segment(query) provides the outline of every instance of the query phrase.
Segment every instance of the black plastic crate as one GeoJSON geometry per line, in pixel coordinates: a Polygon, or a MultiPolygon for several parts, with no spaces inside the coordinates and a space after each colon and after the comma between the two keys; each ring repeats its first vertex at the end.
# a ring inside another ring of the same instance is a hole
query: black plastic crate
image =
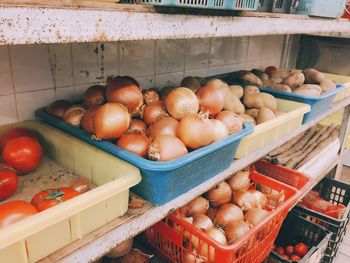
{"type": "Polygon", "coordinates": [[[332,235],[328,243],[323,262],[332,262],[332,261],[336,255],[339,246],[346,232],[346,227],[349,221],[350,201],[350,185],[333,179],[328,178],[324,178],[313,190],[319,192],[322,198],[335,204],[342,204],[346,206],[346,210],[342,218],[343,219],[337,219],[327,216],[323,214],[300,206],[296,206],[293,211],[310,221],[318,224],[324,227],[332,233],[332,235]]]}

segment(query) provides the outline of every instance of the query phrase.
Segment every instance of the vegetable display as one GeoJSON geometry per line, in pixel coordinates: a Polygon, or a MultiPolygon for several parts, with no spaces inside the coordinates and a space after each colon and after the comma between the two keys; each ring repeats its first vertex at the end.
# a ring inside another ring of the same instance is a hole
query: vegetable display
{"type": "Polygon", "coordinates": [[[302,259],[307,253],[309,250],[309,249],[306,244],[300,242],[294,245],[287,245],[286,247],[282,247],[274,245],[273,250],[280,256],[287,260],[294,261],[298,261],[302,259]]]}

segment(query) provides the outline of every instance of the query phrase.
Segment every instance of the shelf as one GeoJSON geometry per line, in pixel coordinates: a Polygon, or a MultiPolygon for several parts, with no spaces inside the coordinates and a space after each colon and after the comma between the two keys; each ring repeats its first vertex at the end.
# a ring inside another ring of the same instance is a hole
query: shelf
{"type": "Polygon", "coordinates": [[[320,34],[327,33],[340,34],[350,32],[350,22],[345,19],[333,19],[311,18],[303,16],[290,15],[260,14],[251,12],[243,13],[234,12],[200,11],[200,15],[194,15],[183,9],[182,14],[159,13],[151,6],[133,5],[106,3],[73,0],[57,1],[30,0],[16,1],[2,0],[0,6],[0,45],[30,44],[43,43],[59,43],[113,41],[159,39],[200,38],[287,34],[320,34]]]}
{"type": "MultiPolygon", "coordinates": [[[[106,253],[117,244],[125,240],[138,234],[162,219],[170,212],[177,208],[182,206],[194,198],[207,191],[220,182],[228,178],[229,176],[261,158],[272,150],[283,144],[299,134],[305,131],[327,117],[350,104],[350,98],[347,98],[333,106],[325,113],[309,123],[303,125],[293,133],[273,143],[261,148],[257,151],[239,160],[234,160],[229,168],[184,194],[164,205],[155,207],[148,203],[141,209],[129,210],[127,214],[122,217],[117,219],[89,234],[82,239],[77,241],[45,258],[41,263],[58,262],[88,262],[89,260],[98,258],[106,253]]],[[[338,157],[329,167],[324,169],[318,178],[322,178],[338,163],[338,157]]]]}

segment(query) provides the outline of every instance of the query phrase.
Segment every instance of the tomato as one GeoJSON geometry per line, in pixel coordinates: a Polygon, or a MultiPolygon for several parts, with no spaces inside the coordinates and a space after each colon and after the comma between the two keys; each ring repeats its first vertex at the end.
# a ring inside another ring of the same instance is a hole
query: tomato
{"type": "Polygon", "coordinates": [[[285,253],[284,248],[282,247],[276,247],[275,252],[276,250],[276,253],[280,255],[284,255],[285,253]]]}
{"type": "Polygon", "coordinates": [[[265,71],[265,73],[270,75],[278,69],[274,66],[269,66],[265,69],[264,73],[265,71]]]}
{"type": "Polygon", "coordinates": [[[13,200],[15,201],[9,201],[0,205],[0,229],[14,223],[32,215],[36,214],[38,212],[36,208],[31,204],[27,202],[18,200],[13,200]]]}
{"type": "Polygon", "coordinates": [[[298,261],[301,260],[301,257],[297,255],[294,254],[290,256],[290,260],[294,261],[298,261]]]}
{"type": "Polygon", "coordinates": [[[2,158],[4,162],[8,164],[20,173],[25,174],[29,173],[35,170],[39,165],[43,155],[43,151],[39,143],[35,138],[29,137],[21,137],[10,140],[6,145],[2,153],[2,158]]]}
{"type": "Polygon", "coordinates": [[[287,255],[292,255],[294,252],[294,247],[292,246],[286,246],[285,251],[287,255]]]}
{"type": "Polygon", "coordinates": [[[80,194],[76,190],[66,187],[62,187],[64,188],[54,188],[43,191],[38,193],[32,198],[31,203],[36,207],[39,212],[47,209],[75,197],[80,194]]]}
{"type": "Polygon", "coordinates": [[[16,138],[25,136],[27,137],[31,137],[35,138],[34,134],[30,131],[29,130],[24,128],[18,127],[19,128],[14,128],[4,133],[0,138],[0,151],[2,150],[9,141],[16,138]]]}
{"type": "Polygon", "coordinates": [[[285,255],[281,255],[281,257],[287,260],[290,260],[289,256],[284,254],[285,255]]]}
{"type": "Polygon", "coordinates": [[[308,252],[308,247],[303,243],[297,243],[299,244],[295,245],[294,249],[294,253],[299,256],[302,257],[308,252]]]}
{"type": "Polygon", "coordinates": [[[16,191],[18,186],[18,180],[17,175],[12,169],[12,168],[5,164],[0,164],[0,201],[2,201],[13,195],[16,191]]]}

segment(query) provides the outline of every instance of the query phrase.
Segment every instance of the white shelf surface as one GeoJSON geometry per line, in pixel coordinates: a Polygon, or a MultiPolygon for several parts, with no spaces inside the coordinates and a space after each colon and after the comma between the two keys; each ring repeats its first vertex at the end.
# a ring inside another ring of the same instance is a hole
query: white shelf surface
{"type": "Polygon", "coordinates": [[[292,15],[263,15],[250,12],[241,14],[242,16],[233,16],[234,12],[222,12],[215,15],[164,14],[156,12],[152,6],[133,5],[106,3],[100,3],[78,0],[53,1],[33,0],[13,1],[3,0],[0,4],[0,45],[30,44],[45,43],[59,43],[113,41],[153,39],[170,39],[245,36],[283,34],[321,34],[330,33],[338,35],[350,32],[350,21],[345,19],[326,19],[292,15]]]}
{"type": "MultiPolygon", "coordinates": [[[[131,237],[135,236],[165,217],[170,212],[177,208],[182,206],[194,198],[209,190],[218,183],[226,179],[231,175],[261,158],[269,152],[311,127],[315,125],[320,121],[341,109],[350,104],[350,97],[332,106],[329,110],[320,116],[296,130],[291,134],[262,148],[239,160],[234,160],[229,168],[184,194],[162,206],[155,207],[148,203],[141,209],[137,210],[129,210],[127,215],[115,220],[91,233],[81,239],[54,253],[41,261],[42,263],[61,262],[73,263],[74,262],[88,262],[105,254],[117,244],[131,237]]],[[[337,165],[339,158],[335,157],[334,162],[326,164],[318,177],[317,181],[324,177],[329,171],[337,165]]]]}

